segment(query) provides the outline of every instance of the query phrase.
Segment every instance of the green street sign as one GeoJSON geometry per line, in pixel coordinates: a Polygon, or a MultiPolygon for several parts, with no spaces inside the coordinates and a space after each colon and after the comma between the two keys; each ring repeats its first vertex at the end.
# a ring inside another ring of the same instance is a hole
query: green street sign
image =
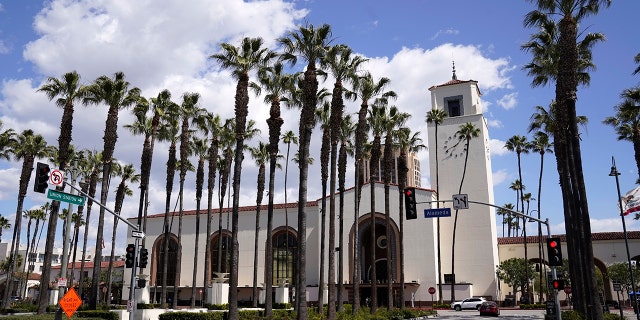
{"type": "Polygon", "coordinates": [[[85,197],[83,196],[78,196],[67,193],[56,191],[57,190],[48,189],[47,198],[50,199],[69,203],[74,204],[80,206],[84,205],[85,201],[85,197]]]}

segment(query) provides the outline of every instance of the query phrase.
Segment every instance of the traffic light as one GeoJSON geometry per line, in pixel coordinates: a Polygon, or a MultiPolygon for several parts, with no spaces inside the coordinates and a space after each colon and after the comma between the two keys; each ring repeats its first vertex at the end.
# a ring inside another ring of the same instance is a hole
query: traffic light
{"type": "Polygon", "coordinates": [[[139,267],[142,268],[146,268],[148,261],[148,250],[145,248],[141,248],[140,250],[139,267]]]}
{"type": "Polygon", "coordinates": [[[547,245],[549,260],[549,266],[561,266],[563,265],[560,238],[548,238],[547,241],[547,245]]]}
{"type": "Polygon", "coordinates": [[[40,193],[44,193],[48,186],[49,177],[50,169],[49,165],[44,163],[38,162],[36,168],[36,172],[34,184],[34,191],[40,193]]]}
{"type": "Polygon", "coordinates": [[[564,280],[560,279],[555,279],[557,280],[552,280],[552,286],[554,290],[563,290],[565,287],[564,280]]]}
{"type": "Polygon", "coordinates": [[[144,288],[146,285],[146,279],[138,278],[137,281],[137,286],[135,287],[140,288],[144,288]]]}
{"type": "Polygon", "coordinates": [[[405,202],[406,218],[408,220],[417,219],[416,196],[415,198],[415,188],[412,187],[408,187],[404,189],[405,198],[405,202]]]}
{"type": "Polygon", "coordinates": [[[133,268],[135,265],[135,244],[128,244],[126,251],[125,264],[126,268],[133,268]]]}

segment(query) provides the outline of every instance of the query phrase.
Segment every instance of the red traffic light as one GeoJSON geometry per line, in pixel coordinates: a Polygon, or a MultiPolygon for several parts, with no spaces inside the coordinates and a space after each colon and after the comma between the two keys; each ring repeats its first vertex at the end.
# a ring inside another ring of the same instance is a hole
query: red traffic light
{"type": "Polygon", "coordinates": [[[405,189],[405,193],[407,196],[411,196],[412,194],[412,190],[410,189],[405,189]]]}
{"type": "Polygon", "coordinates": [[[558,242],[556,241],[551,240],[550,242],[549,240],[549,246],[550,248],[554,248],[558,247],[558,242]]]}
{"type": "Polygon", "coordinates": [[[558,279],[557,280],[553,280],[552,283],[553,289],[557,290],[561,290],[564,289],[565,285],[564,284],[564,280],[558,279]]]}

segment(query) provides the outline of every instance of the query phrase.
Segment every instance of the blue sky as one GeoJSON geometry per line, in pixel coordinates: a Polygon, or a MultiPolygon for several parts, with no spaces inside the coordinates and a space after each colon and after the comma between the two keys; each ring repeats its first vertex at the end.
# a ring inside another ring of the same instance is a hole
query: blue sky
{"type": "MultiPolygon", "coordinates": [[[[144,96],[153,96],[166,87],[177,100],[186,91],[201,93],[201,105],[226,117],[232,116],[235,82],[207,58],[216,51],[220,42],[237,43],[243,36],[262,36],[270,47],[275,47],[275,39],[303,23],[331,25],[335,43],[343,43],[370,60],[365,67],[377,77],[391,78],[391,88],[400,95],[395,105],[414,116],[408,124],[417,131],[427,132],[423,117],[430,106],[429,87],[451,79],[451,63],[455,60],[458,79],[479,81],[486,118],[489,122],[496,205],[515,201],[516,196],[508,187],[517,177],[516,155],[503,149],[504,141],[514,135],[527,135],[526,129],[535,105],[547,106],[553,97],[553,87],[533,88],[522,67],[532,57],[519,48],[536,30],[523,28],[523,16],[535,7],[528,1],[433,1],[421,0],[385,1],[274,1],[244,2],[236,0],[146,1],[70,1],[0,1],[0,118],[6,127],[19,131],[32,128],[56,146],[61,111],[36,90],[46,78],[77,70],[86,84],[99,76],[123,71],[132,85],[141,88],[144,96]]],[[[582,23],[581,30],[604,33],[607,40],[594,48],[593,57],[597,70],[591,73],[591,86],[578,88],[578,114],[588,116],[589,123],[581,135],[585,179],[593,231],[622,231],[621,220],[618,214],[615,180],[609,176],[612,155],[616,157],[622,192],[633,189],[638,175],[630,142],[617,141],[613,129],[602,124],[604,118],[611,115],[623,89],[638,85],[640,77],[631,75],[636,66],[632,61],[640,48],[629,22],[640,9],[640,1],[614,1],[614,5],[582,23]]],[[[73,141],[80,148],[101,150],[106,106],[80,107],[75,110],[73,141]]],[[[564,233],[562,207],[554,157],[548,156],[543,180],[542,215],[550,219],[553,233],[564,233]]],[[[20,163],[0,161],[0,214],[14,221],[20,163]]],[[[160,212],[164,206],[164,164],[166,160],[166,146],[156,147],[151,192],[151,212],[160,212]]],[[[120,129],[115,157],[138,168],[142,140],[120,129]]],[[[523,180],[527,190],[536,196],[539,159],[536,154],[523,155],[523,180]]],[[[241,204],[255,204],[255,167],[248,156],[243,165],[243,192],[241,204]]],[[[265,142],[267,110],[261,98],[251,97],[249,117],[257,120],[265,142]]],[[[286,110],[284,128],[297,131],[298,112],[286,110]]],[[[137,210],[137,193],[124,204],[123,216],[135,216],[137,210]]],[[[46,202],[44,195],[28,193],[25,210],[46,202]]],[[[426,152],[422,152],[423,186],[429,186],[426,152]]],[[[309,199],[320,197],[320,186],[310,183],[309,199]]],[[[120,115],[119,125],[131,123],[133,117],[126,110],[120,115]]],[[[628,230],[640,230],[640,223],[627,217],[628,230]]],[[[283,201],[284,190],[280,181],[275,200],[283,201]]],[[[356,112],[356,104],[349,104],[346,112],[356,112]]],[[[3,241],[10,240],[11,232],[3,232],[3,241]]],[[[295,170],[290,170],[290,181],[296,181],[295,170]]],[[[119,237],[125,238],[125,229],[121,226],[119,237]]],[[[192,201],[185,207],[196,208],[192,201]]]]}

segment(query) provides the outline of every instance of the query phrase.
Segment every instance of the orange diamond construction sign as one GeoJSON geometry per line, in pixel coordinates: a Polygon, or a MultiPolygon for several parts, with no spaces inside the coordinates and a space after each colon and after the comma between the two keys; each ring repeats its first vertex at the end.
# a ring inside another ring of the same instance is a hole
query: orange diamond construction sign
{"type": "Polygon", "coordinates": [[[72,286],[62,298],[59,302],[62,309],[70,320],[71,317],[80,306],[82,303],[82,301],[78,295],[72,286]]]}

